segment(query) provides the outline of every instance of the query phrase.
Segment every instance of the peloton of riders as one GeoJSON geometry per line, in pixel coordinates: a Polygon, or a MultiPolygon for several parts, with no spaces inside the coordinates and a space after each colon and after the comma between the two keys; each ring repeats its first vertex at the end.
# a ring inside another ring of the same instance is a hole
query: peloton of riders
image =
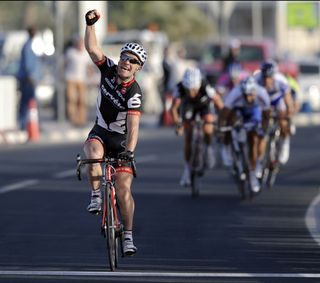
{"type": "MultiPolygon", "coordinates": [[[[184,185],[190,185],[190,168],[188,161],[190,154],[191,129],[190,124],[196,112],[200,111],[201,115],[205,122],[204,130],[207,147],[206,159],[210,161],[214,158],[211,142],[214,131],[213,121],[215,121],[218,128],[227,125],[232,125],[237,119],[241,119],[245,122],[252,121],[252,128],[247,130],[250,171],[250,178],[252,190],[256,193],[260,191],[260,184],[258,180],[262,174],[262,162],[266,146],[266,135],[271,115],[277,119],[280,126],[282,143],[279,159],[280,163],[284,165],[288,162],[290,154],[290,138],[294,131],[292,120],[293,115],[298,112],[295,91],[289,83],[288,78],[279,72],[276,62],[272,60],[262,62],[260,68],[251,74],[243,70],[239,64],[231,64],[221,75],[214,87],[205,82],[199,68],[187,69],[182,80],[176,87],[171,111],[176,127],[176,133],[181,134],[183,128],[185,132],[184,149],[185,168],[179,184],[184,185]],[[207,103],[202,103],[205,99],[207,103]]],[[[220,133],[221,155],[224,166],[229,167],[231,162],[230,140],[227,135],[220,133]]],[[[207,162],[208,168],[212,167],[212,162],[207,162]]]]}

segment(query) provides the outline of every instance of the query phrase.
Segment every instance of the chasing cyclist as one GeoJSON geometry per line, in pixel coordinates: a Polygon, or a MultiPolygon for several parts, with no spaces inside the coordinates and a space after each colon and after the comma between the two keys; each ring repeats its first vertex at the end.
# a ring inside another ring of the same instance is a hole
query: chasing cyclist
{"type": "Polygon", "coordinates": [[[206,159],[205,161],[207,168],[212,168],[214,165],[214,152],[211,144],[214,131],[214,119],[215,121],[214,106],[216,106],[218,110],[223,108],[223,102],[220,96],[216,94],[215,89],[211,87],[208,83],[203,80],[201,72],[198,68],[190,68],[185,71],[182,81],[178,83],[173,91],[173,101],[171,109],[172,118],[176,126],[176,134],[181,136],[184,132],[184,158],[185,162],[183,174],[180,181],[180,186],[187,186],[191,184],[190,175],[190,169],[191,147],[193,123],[198,113],[205,124],[203,124],[204,140],[206,145],[205,152],[206,159]]]}
{"type": "Polygon", "coordinates": [[[279,162],[282,164],[286,164],[289,158],[290,152],[290,120],[294,112],[294,105],[291,92],[291,89],[287,81],[283,80],[282,75],[278,71],[277,64],[272,60],[267,60],[261,64],[260,72],[257,72],[255,75],[256,82],[263,87],[264,87],[269,95],[271,103],[271,112],[275,115],[279,123],[281,131],[282,145],[279,157],[279,162]]]}
{"type": "MultiPolygon", "coordinates": [[[[257,84],[253,76],[249,76],[240,82],[241,83],[233,88],[224,101],[224,107],[219,116],[219,127],[233,125],[237,120],[242,119],[243,123],[249,123],[252,125],[247,130],[250,176],[251,187],[254,193],[258,193],[260,190],[260,185],[258,179],[262,174],[262,166],[261,162],[265,151],[265,141],[264,136],[269,123],[270,105],[270,99],[265,89],[257,84]]],[[[222,153],[225,166],[230,167],[231,163],[230,138],[227,137],[225,133],[220,133],[220,137],[224,145],[225,150],[222,153]]]]}
{"type": "MultiPolygon", "coordinates": [[[[138,84],[135,80],[136,73],[141,70],[147,58],[147,54],[143,47],[136,43],[127,43],[121,49],[118,65],[104,54],[98,45],[94,25],[100,17],[100,13],[96,10],[91,10],[86,13],[85,47],[92,60],[99,69],[101,73],[100,90],[97,98],[96,107],[96,121],[84,145],[84,150],[86,157],[92,159],[97,158],[101,158],[106,155],[123,159],[128,160],[127,166],[119,167],[116,168],[116,181],[117,195],[119,199],[120,210],[124,226],[123,243],[124,255],[134,255],[137,249],[134,244],[132,234],[135,204],[131,191],[131,187],[133,179],[132,161],[138,139],[140,116],[141,112],[142,96],[141,90],[138,84]]],[[[100,211],[102,202],[100,188],[101,167],[97,164],[88,166],[88,177],[92,192],[91,195],[91,202],[87,208],[89,212],[95,213],[100,211]]]]}

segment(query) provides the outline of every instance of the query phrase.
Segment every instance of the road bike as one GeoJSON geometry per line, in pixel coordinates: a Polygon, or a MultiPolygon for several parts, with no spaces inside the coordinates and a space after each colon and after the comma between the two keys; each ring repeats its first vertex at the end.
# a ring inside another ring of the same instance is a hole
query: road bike
{"type": "Polygon", "coordinates": [[[203,124],[201,120],[198,117],[193,123],[192,135],[191,152],[191,157],[190,161],[191,169],[191,197],[198,197],[200,190],[201,186],[201,182],[200,178],[204,175],[205,169],[205,148],[203,130],[202,128],[203,124]]]}
{"type": "Polygon", "coordinates": [[[78,153],[77,158],[77,170],[76,170],[78,179],[81,180],[81,169],[84,164],[100,164],[102,169],[102,173],[100,185],[101,186],[102,196],[101,224],[100,228],[102,236],[105,238],[110,269],[113,271],[117,268],[119,257],[119,249],[123,258],[124,256],[122,242],[123,226],[118,202],[116,193],[115,182],[116,165],[122,165],[131,162],[134,176],[136,176],[135,160],[123,160],[116,158],[107,157],[99,159],[82,159],[78,153]]]}
{"type": "Polygon", "coordinates": [[[252,127],[252,123],[244,123],[239,119],[235,124],[231,126],[220,127],[219,131],[224,133],[229,132],[231,133],[231,140],[230,144],[231,148],[231,159],[232,157],[231,173],[234,179],[240,194],[242,200],[246,199],[247,197],[252,198],[254,195],[251,185],[250,177],[249,160],[248,154],[247,133],[247,129],[250,129],[252,127]]]}

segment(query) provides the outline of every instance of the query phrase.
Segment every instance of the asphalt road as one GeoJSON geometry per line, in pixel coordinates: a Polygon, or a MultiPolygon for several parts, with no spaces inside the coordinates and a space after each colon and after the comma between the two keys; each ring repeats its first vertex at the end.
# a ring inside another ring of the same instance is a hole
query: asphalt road
{"type": "Polygon", "coordinates": [[[0,147],[0,282],[93,282],[97,281],[114,282],[279,282],[320,282],[320,249],[318,243],[317,219],[313,216],[320,216],[317,197],[319,192],[320,174],[319,127],[297,128],[297,134],[293,137],[289,162],[281,171],[274,189],[264,191],[252,201],[242,201],[228,172],[222,168],[211,169],[203,178],[203,186],[198,199],[192,199],[189,189],[179,187],[178,183],[182,169],[182,140],[174,135],[171,128],[150,129],[139,142],[137,153],[138,173],[133,189],[136,206],[134,238],[138,249],[136,256],[129,258],[120,258],[119,269],[115,272],[109,272],[104,242],[99,229],[99,217],[88,214],[86,210],[90,195],[86,179],[80,182],[75,177],[75,157],[81,150],[82,143],[51,145],[21,145],[0,147]]]}

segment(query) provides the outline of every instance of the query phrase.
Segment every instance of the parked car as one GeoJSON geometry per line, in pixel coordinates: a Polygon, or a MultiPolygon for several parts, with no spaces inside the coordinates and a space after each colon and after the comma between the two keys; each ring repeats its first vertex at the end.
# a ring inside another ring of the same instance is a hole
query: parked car
{"type": "MultiPolygon", "coordinates": [[[[245,70],[251,73],[258,69],[260,66],[262,61],[272,58],[275,58],[277,54],[276,53],[275,45],[273,41],[265,39],[261,40],[253,40],[243,39],[241,41],[239,59],[244,69],[245,70]]],[[[208,43],[205,49],[203,56],[201,60],[200,67],[203,73],[208,79],[212,84],[215,84],[219,75],[220,75],[223,67],[223,59],[227,51],[227,44],[223,44],[215,42],[213,43],[208,43]]],[[[283,61],[280,60],[278,64],[280,71],[295,77],[297,77],[299,73],[299,69],[298,65],[293,62],[287,60],[283,61]]]]}

